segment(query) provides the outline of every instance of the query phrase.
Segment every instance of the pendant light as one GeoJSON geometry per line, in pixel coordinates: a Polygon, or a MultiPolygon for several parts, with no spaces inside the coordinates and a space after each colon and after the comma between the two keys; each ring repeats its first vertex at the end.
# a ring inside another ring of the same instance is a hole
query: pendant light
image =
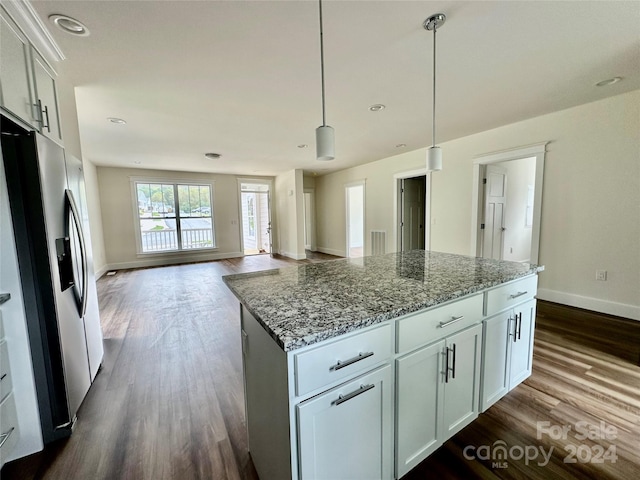
{"type": "Polygon", "coordinates": [[[429,31],[433,31],[433,104],[432,133],[432,145],[427,152],[427,171],[438,171],[442,170],[442,153],[440,147],[435,145],[436,129],[435,114],[436,116],[436,30],[445,23],[446,17],[444,14],[439,13],[431,16],[426,19],[423,24],[424,28],[429,31]]]}
{"type": "Polygon", "coordinates": [[[319,0],[320,39],[321,76],[322,92],[322,126],[317,127],[316,132],[316,142],[317,160],[327,161],[335,159],[335,146],[334,129],[330,126],[326,125],[325,100],[324,58],[323,35],[323,25],[322,4],[322,0],[319,0]]]}

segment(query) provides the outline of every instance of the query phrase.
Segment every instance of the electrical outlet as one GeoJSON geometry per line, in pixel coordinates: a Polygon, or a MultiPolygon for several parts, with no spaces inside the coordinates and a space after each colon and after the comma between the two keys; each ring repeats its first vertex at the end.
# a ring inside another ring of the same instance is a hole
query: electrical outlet
{"type": "Polygon", "coordinates": [[[599,281],[606,281],[607,279],[607,271],[605,270],[596,270],[596,280],[599,281]]]}
{"type": "Polygon", "coordinates": [[[513,254],[513,247],[510,247],[510,253],[513,254]]]}

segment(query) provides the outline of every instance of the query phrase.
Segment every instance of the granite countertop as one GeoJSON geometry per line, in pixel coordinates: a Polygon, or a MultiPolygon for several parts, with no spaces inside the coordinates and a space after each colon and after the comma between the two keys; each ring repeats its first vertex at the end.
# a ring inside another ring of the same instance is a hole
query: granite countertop
{"type": "Polygon", "coordinates": [[[473,257],[419,250],[353,259],[343,259],[257,272],[224,276],[222,279],[283,350],[289,351],[387,320],[430,307],[522,277],[542,271],[544,267],[533,264],[491,260],[473,257]]]}

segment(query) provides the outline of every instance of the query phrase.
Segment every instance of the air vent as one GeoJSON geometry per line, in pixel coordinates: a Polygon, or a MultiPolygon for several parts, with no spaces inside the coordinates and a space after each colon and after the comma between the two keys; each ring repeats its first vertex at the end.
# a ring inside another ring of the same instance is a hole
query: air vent
{"type": "Polygon", "coordinates": [[[382,255],[386,253],[386,231],[380,230],[371,230],[371,251],[372,255],[382,255]]]}

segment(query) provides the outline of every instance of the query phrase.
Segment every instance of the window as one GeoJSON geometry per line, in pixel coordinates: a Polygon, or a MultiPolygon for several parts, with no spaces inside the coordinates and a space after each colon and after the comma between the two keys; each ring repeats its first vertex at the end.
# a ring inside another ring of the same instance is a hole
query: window
{"type": "Polygon", "coordinates": [[[138,224],[140,236],[139,252],[148,253],[167,251],[188,251],[215,247],[215,243],[212,201],[212,185],[205,185],[135,181],[135,191],[137,198],[138,224]]]}

